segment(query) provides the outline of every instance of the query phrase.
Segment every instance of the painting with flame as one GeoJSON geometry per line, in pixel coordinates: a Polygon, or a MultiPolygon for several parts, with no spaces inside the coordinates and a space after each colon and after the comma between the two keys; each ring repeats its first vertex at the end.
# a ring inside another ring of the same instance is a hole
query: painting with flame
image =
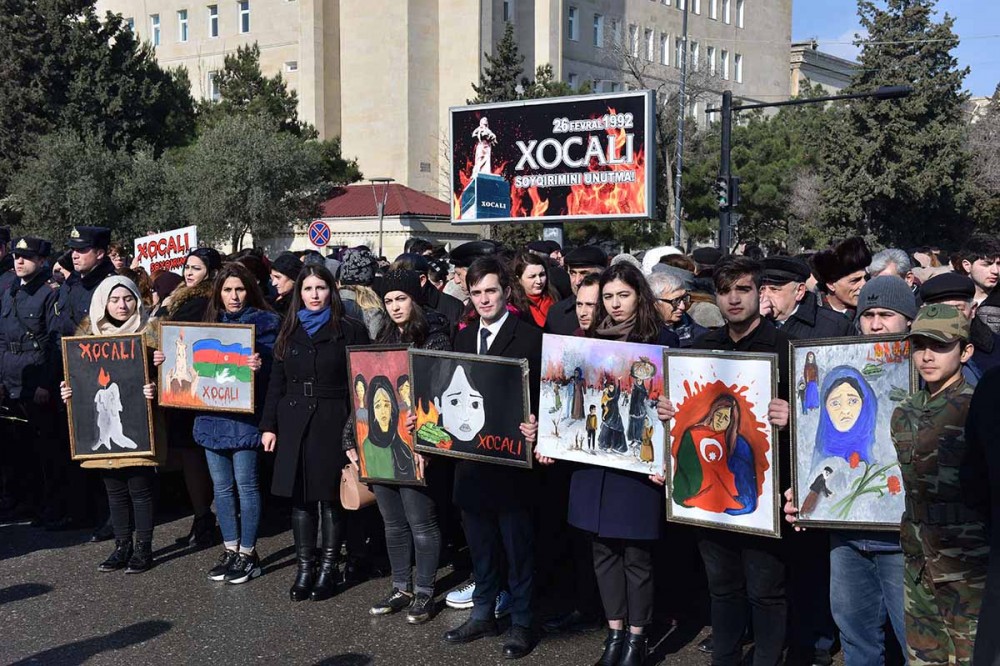
{"type": "Polygon", "coordinates": [[[845,339],[799,340],[791,342],[790,367],[792,393],[790,421],[793,501],[799,508],[798,522],[814,528],[897,530],[906,506],[897,452],[890,435],[891,416],[896,407],[917,388],[917,374],[910,361],[909,342],[899,334],[845,339]]]}
{"type": "Polygon", "coordinates": [[[664,352],[666,394],[677,411],[670,424],[667,462],[668,470],[667,521],[780,538],[779,465],[776,433],[767,420],[768,403],[777,396],[777,356],[773,354],[672,350],[664,352]]]}
{"type": "Polygon", "coordinates": [[[650,90],[554,98],[518,102],[455,107],[451,109],[452,223],[510,222],[555,219],[561,220],[605,218],[622,219],[648,218],[655,212],[654,160],[650,156],[654,150],[654,95],[650,90]],[[496,187],[509,187],[509,192],[497,193],[496,187]]]}
{"type": "Polygon", "coordinates": [[[645,475],[662,474],[664,469],[664,429],[656,414],[656,401],[663,393],[662,348],[653,345],[545,334],[543,338],[538,445],[539,454],[553,458],[604,466],[645,475]]]}
{"type": "Polygon", "coordinates": [[[72,390],[72,397],[67,406],[72,459],[77,460],[128,457],[156,457],[156,448],[153,433],[153,414],[151,401],[144,397],[142,387],[149,382],[146,345],[142,334],[66,337],[62,339],[65,381],[72,390]]]}
{"type": "Polygon", "coordinates": [[[413,485],[425,485],[423,467],[414,450],[413,438],[406,426],[406,421],[413,412],[413,403],[406,346],[369,345],[347,347],[348,371],[351,381],[350,393],[361,481],[368,482],[413,485]]]}
{"type": "Polygon", "coordinates": [[[420,452],[530,468],[533,460],[532,446],[521,433],[520,424],[529,420],[528,360],[416,349],[409,351],[410,374],[416,419],[415,434],[415,449],[420,452]]]}
{"type": "Polygon", "coordinates": [[[250,370],[249,362],[254,350],[254,329],[253,325],[162,322],[160,326],[160,349],[166,357],[164,363],[159,366],[158,401],[162,407],[252,414],[254,410],[255,373],[250,370]]]}

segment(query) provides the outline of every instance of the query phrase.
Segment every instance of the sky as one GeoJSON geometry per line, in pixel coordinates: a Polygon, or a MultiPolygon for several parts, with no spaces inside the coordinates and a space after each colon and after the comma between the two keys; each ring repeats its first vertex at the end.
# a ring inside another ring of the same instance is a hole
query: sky
{"type": "MultiPolygon", "coordinates": [[[[961,66],[969,66],[970,72],[965,81],[965,87],[973,96],[991,96],[1000,80],[1000,3],[996,0],[937,0],[937,10],[940,17],[947,13],[955,18],[954,29],[961,41],[955,52],[961,66]]],[[[820,50],[838,56],[853,59],[857,57],[860,49],[850,44],[860,29],[855,0],[793,0],[793,42],[817,38],[820,50]]]]}

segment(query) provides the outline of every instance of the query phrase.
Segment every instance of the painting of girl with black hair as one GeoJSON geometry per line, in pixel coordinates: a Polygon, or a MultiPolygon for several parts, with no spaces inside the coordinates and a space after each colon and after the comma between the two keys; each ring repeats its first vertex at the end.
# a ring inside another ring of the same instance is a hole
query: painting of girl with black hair
{"type": "Polygon", "coordinates": [[[889,422],[893,410],[916,386],[908,354],[885,352],[909,344],[898,336],[869,336],[856,339],[792,341],[790,374],[808,378],[813,367],[818,388],[814,409],[808,392],[794,398],[791,419],[793,488],[796,505],[800,507],[799,522],[814,527],[879,529],[896,529],[905,506],[897,455],[890,437],[889,422]],[[816,492],[822,476],[823,488],[816,492]]]}

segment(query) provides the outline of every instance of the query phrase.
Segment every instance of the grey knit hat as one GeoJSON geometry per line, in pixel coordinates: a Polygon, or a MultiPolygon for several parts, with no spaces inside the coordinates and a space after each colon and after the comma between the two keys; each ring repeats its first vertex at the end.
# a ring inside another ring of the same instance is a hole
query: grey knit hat
{"type": "Polygon", "coordinates": [[[889,275],[875,277],[868,281],[859,294],[856,315],[856,319],[860,318],[863,312],[869,309],[880,308],[891,310],[899,313],[909,320],[914,320],[917,313],[916,299],[908,284],[900,277],[889,275]]]}

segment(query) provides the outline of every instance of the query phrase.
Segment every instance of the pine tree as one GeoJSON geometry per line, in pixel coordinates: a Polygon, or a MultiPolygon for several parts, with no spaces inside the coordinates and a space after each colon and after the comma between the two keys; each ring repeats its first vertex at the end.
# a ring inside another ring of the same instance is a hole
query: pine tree
{"type": "Polygon", "coordinates": [[[503,37],[498,44],[495,55],[484,54],[488,64],[480,74],[479,84],[472,84],[476,97],[466,102],[469,104],[479,104],[512,101],[519,99],[520,95],[519,87],[523,72],[524,56],[520,54],[511,23],[506,23],[503,37]]]}
{"type": "Polygon", "coordinates": [[[881,86],[910,85],[915,92],[904,99],[885,101],[864,98],[847,103],[842,122],[832,126],[829,156],[822,175],[828,185],[824,192],[824,222],[848,233],[860,233],[885,243],[907,247],[921,243],[959,240],[970,231],[968,183],[966,177],[965,122],[962,108],[968,96],[962,92],[962,82],[969,69],[960,67],[951,52],[959,42],[953,30],[954,19],[946,14],[937,22],[934,16],[935,0],[858,0],[860,22],[869,35],[862,43],[860,62],[847,93],[871,91],[881,86]]]}

